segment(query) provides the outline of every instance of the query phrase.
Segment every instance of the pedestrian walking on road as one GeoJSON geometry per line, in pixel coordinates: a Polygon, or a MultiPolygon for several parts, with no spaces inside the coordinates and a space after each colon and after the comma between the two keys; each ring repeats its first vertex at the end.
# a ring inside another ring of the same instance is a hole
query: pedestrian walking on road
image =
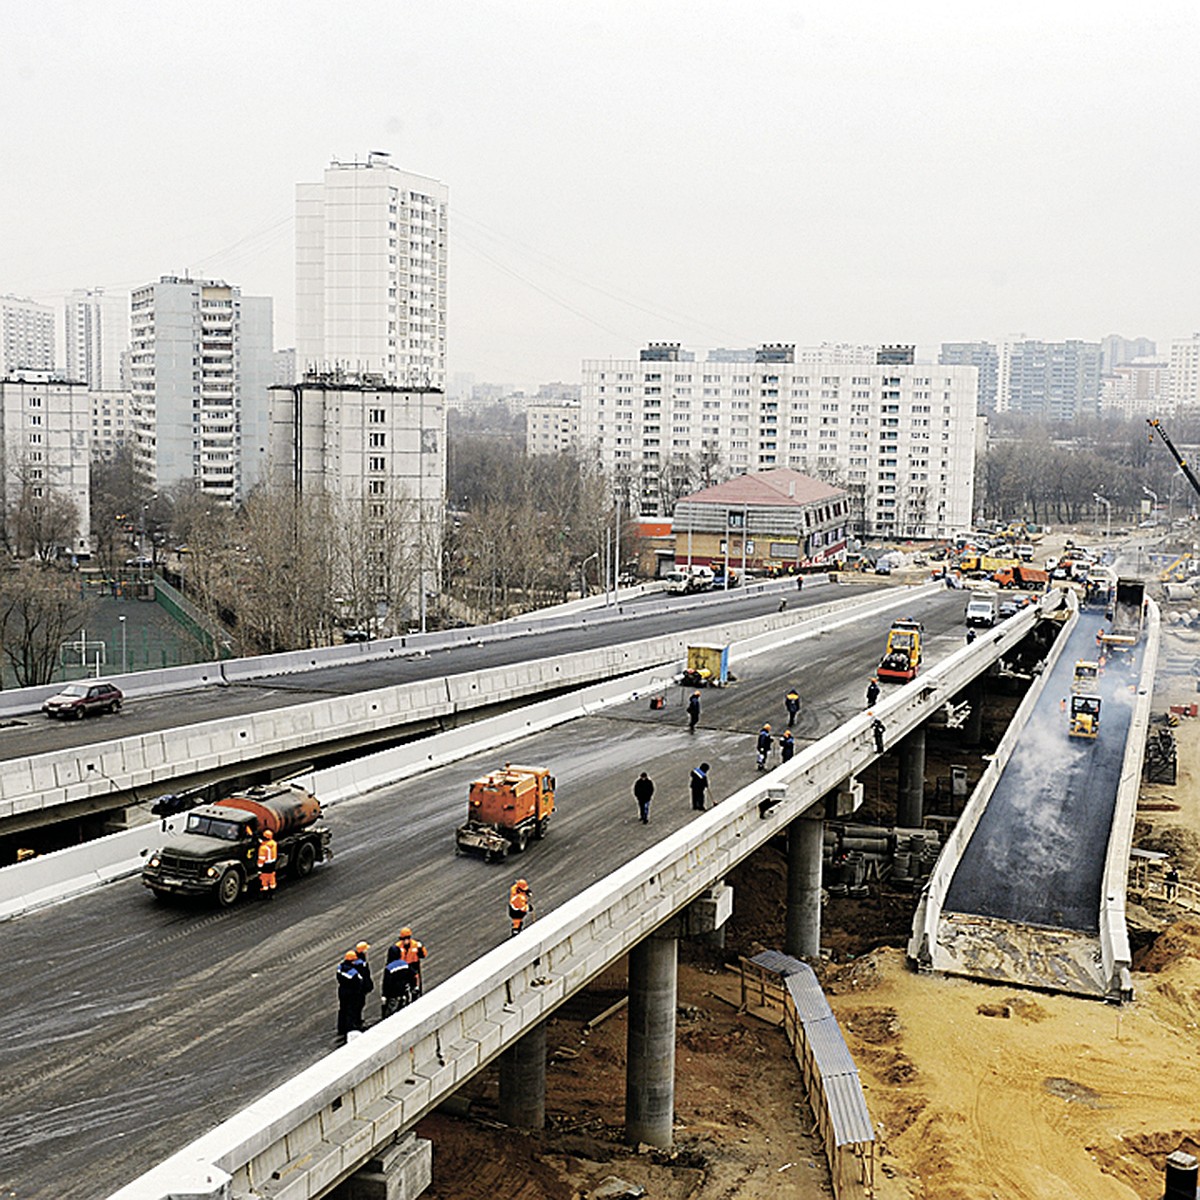
{"type": "Polygon", "coordinates": [[[276,866],[278,850],[272,831],[268,829],[263,832],[257,851],[257,864],[259,875],[260,893],[265,900],[273,899],[276,883],[276,866]]]}
{"type": "Polygon", "coordinates": [[[792,732],[788,728],[779,740],[781,763],[785,763],[791,760],[794,754],[795,748],[795,744],[792,732]]]}
{"type": "Polygon", "coordinates": [[[687,703],[686,710],[689,720],[689,733],[693,735],[701,714],[701,700],[699,691],[693,691],[687,703]]]}
{"type": "Polygon", "coordinates": [[[641,823],[645,824],[649,823],[650,806],[654,791],[654,785],[647,773],[642,771],[633,786],[633,793],[638,805],[641,823]]]}
{"type": "Polygon", "coordinates": [[[349,1032],[364,1030],[363,1009],[371,986],[362,969],[363,965],[355,950],[348,950],[336,970],[338,989],[338,1033],[343,1041],[347,1040],[349,1032]]]}
{"type": "Polygon", "coordinates": [[[873,676],[867,685],[866,694],[866,701],[868,709],[873,708],[879,697],[880,693],[878,678],[873,676]]]}
{"type": "Polygon", "coordinates": [[[692,808],[699,811],[704,811],[706,793],[710,785],[708,773],[711,767],[707,762],[703,762],[691,771],[689,781],[691,794],[692,808]]]}
{"type": "Polygon", "coordinates": [[[757,770],[766,770],[773,745],[770,723],[765,723],[759,732],[756,739],[757,763],[757,770]]]}

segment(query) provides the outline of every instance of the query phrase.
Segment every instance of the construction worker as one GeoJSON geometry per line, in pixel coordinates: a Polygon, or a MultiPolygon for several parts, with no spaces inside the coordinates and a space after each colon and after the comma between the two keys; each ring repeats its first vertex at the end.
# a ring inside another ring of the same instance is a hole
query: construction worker
{"type": "Polygon", "coordinates": [[[384,969],[381,991],[381,1015],[383,1019],[389,1017],[411,1002],[415,997],[412,983],[413,967],[402,958],[395,958],[388,962],[384,969]]]}
{"type": "Polygon", "coordinates": [[[871,712],[867,712],[873,719],[871,729],[877,753],[884,754],[885,746],[884,738],[885,734],[885,725],[871,712]]]}
{"type": "Polygon", "coordinates": [[[701,700],[699,691],[693,691],[687,703],[686,710],[689,720],[689,733],[693,735],[696,726],[700,718],[701,710],[701,700]]]}
{"type": "Polygon", "coordinates": [[[348,950],[336,970],[338,989],[338,1034],[345,1042],[350,1032],[364,1030],[363,1010],[370,985],[361,969],[362,965],[356,950],[348,950]]]}
{"type": "Polygon", "coordinates": [[[528,883],[523,879],[519,879],[510,890],[508,906],[508,911],[512,926],[510,936],[514,936],[520,933],[526,919],[531,916],[533,908],[532,898],[528,883]]]}
{"type": "Polygon", "coordinates": [[[692,806],[693,810],[704,811],[705,807],[705,795],[709,785],[708,773],[711,768],[707,762],[702,762],[698,767],[693,769],[689,778],[692,806]]]}
{"type": "Polygon", "coordinates": [[[260,893],[265,899],[272,900],[276,886],[276,866],[278,849],[271,830],[267,829],[263,833],[257,852],[257,866],[259,874],[260,893]]]}
{"type": "Polygon", "coordinates": [[[770,723],[765,723],[758,733],[756,741],[757,759],[757,769],[766,770],[773,743],[770,723]]]}
{"type": "Polygon", "coordinates": [[[633,793],[638,806],[641,823],[645,824],[649,823],[650,806],[654,791],[654,783],[644,770],[633,784],[633,793]]]}
{"type": "Polygon", "coordinates": [[[868,709],[873,708],[879,697],[880,693],[878,678],[874,675],[869,682],[866,691],[866,700],[868,709]]]}
{"type": "Polygon", "coordinates": [[[788,715],[788,728],[792,728],[800,709],[800,696],[796,689],[792,688],[785,696],[785,708],[788,715]]]}
{"type": "Polygon", "coordinates": [[[784,733],[779,740],[781,763],[785,763],[791,760],[794,754],[795,748],[795,744],[792,732],[789,728],[784,733]]]}
{"type": "Polygon", "coordinates": [[[356,944],[355,951],[360,964],[361,969],[367,984],[367,992],[373,991],[373,981],[370,968],[368,961],[368,953],[370,949],[369,943],[361,941],[356,944]]]}
{"type": "Polygon", "coordinates": [[[398,960],[406,961],[411,969],[411,983],[414,999],[421,994],[421,984],[420,963],[427,953],[423,944],[414,938],[410,927],[405,926],[401,928],[397,942],[389,948],[387,958],[389,964],[398,960]]]}

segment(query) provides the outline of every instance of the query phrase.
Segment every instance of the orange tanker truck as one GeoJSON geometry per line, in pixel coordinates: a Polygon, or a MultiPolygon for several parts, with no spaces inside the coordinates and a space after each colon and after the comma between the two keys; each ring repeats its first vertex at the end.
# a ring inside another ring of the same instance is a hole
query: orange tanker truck
{"type": "Polygon", "coordinates": [[[544,837],[555,806],[555,780],[547,768],[505,764],[504,768],[472,781],[469,788],[467,821],[456,830],[456,852],[480,852],[488,862],[502,860],[512,848],[521,853],[531,839],[544,837]]]}
{"type": "Polygon", "coordinates": [[[231,906],[259,875],[257,856],[263,833],[270,830],[277,845],[276,873],[283,877],[305,878],[317,863],[333,856],[329,849],[330,831],[320,823],[321,809],[317,798],[299,785],[283,783],[266,787],[256,787],[189,810],[184,831],[173,835],[148,856],[142,872],[142,882],[157,898],[174,895],[211,897],[221,907],[231,906]]]}

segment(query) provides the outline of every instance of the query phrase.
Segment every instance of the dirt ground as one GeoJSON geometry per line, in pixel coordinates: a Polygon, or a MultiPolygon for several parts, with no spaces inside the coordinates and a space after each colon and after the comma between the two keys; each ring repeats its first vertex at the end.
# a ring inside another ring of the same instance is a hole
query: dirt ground
{"type": "MultiPolygon", "coordinates": [[[[902,955],[912,899],[900,896],[869,901],[833,900],[823,915],[825,942],[835,954],[821,969],[827,993],[857,1063],[876,1132],[876,1195],[882,1200],[1064,1200],[1156,1200],[1162,1193],[1163,1159],[1176,1148],[1200,1154],[1200,920],[1156,900],[1130,906],[1130,927],[1136,946],[1134,1003],[1120,1008],[1085,1000],[911,973],[902,955]]],[[[828,1172],[776,1012],[739,1010],[739,977],[722,960],[782,945],[784,859],[778,847],[766,847],[731,876],[736,908],[724,953],[681,946],[676,1077],[676,1145],[671,1153],[622,1145],[626,1024],[620,1009],[591,1029],[585,1025],[624,995],[623,963],[549,1022],[546,1131],[517,1134],[496,1122],[497,1074],[486,1072],[460,1098],[458,1116],[442,1110],[418,1130],[434,1142],[433,1199],[581,1200],[621,1179],[662,1200],[801,1200],[832,1195],[828,1172]]],[[[1200,879],[1200,720],[1184,718],[1178,726],[1179,776],[1176,786],[1144,785],[1134,843],[1170,854],[1183,879],[1200,879]]],[[[1200,700],[1191,665],[1200,655],[1200,635],[1166,630],[1155,695],[1155,711],[1200,700]]]]}

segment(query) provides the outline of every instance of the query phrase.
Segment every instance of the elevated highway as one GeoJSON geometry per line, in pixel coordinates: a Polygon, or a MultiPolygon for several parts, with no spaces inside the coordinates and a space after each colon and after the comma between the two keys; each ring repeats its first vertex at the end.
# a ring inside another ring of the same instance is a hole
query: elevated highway
{"type": "MultiPolygon", "coordinates": [[[[520,1035],[524,1020],[535,1020],[630,943],[694,899],[738,861],[877,755],[869,721],[862,713],[862,690],[880,655],[888,615],[781,647],[738,664],[738,685],[706,694],[701,729],[689,739],[677,708],[650,712],[643,697],[521,741],[511,753],[555,766],[562,804],[550,837],[525,854],[520,869],[535,881],[540,915],[532,939],[505,944],[504,903],[509,874],[452,855],[451,830],[461,817],[466,779],[496,763],[494,751],[409,779],[332,810],[337,860],[269,905],[214,913],[152,904],[133,879],[7,926],[10,964],[0,1016],[0,1069],[12,1084],[0,1098],[0,1114],[9,1133],[0,1154],[0,1178],[20,1181],[23,1198],[91,1196],[128,1180],[237,1108],[312,1064],[323,1080],[305,1103],[321,1106],[381,1068],[389,1079],[429,1052],[439,1088],[451,1087],[520,1035]],[[431,947],[426,983],[437,984],[476,963],[448,992],[438,988],[400,1019],[325,1060],[333,1044],[333,966],[345,945],[363,937],[382,948],[405,922],[431,947]],[[768,777],[755,775],[752,734],[764,719],[779,720],[785,690],[797,683],[805,700],[798,732],[807,741],[840,731],[768,777]],[[507,985],[521,1014],[483,1042],[459,1049],[471,1008],[507,985]],[[686,772],[702,757],[711,763],[719,808],[694,821],[686,798],[686,772]],[[651,826],[641,826],[628,788],[643,768],[659,783],[651,826]],[[603,912],[603,953],[586,951],[598,912],[603,912]],[[538,981],[555,954],[554,986],[538,981]],[[386,1067],[400,1053],[404,1066],[386,1067]]],[[[1032,611],[966,648],[962,639],[963,593],[938,591],[912,603],[927,628],[930,668],[912,686],[887,692],[879,707],[890,747],[1025,635],[1035,619],[1032,611]]],[[[431,1083],[418,1102],[387,1109],[410,1122],[435,1096],[431,1083]]],[[[281,1132],[285,1120],[272,1106],[268,1125],[281,1132]]],[[[336,1111],[360,1111],[338,1100],[336,1111]]]]}

